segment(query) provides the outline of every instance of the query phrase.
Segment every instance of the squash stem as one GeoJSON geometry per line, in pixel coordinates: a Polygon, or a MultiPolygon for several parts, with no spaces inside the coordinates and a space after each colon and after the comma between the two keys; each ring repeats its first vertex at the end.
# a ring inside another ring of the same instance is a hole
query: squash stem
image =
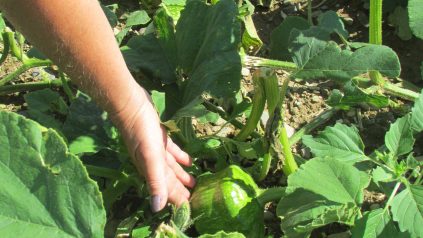
{"type": "Polygon", "coordinates": [[[3,34],[2,32],[3,46],[3,51],[0,60],[0,65],[4,63],[7,58],[8,55],[10,50],[9,36],[10,32],[4,32],[3,34]]]}
{"type": "Polygon", "coordinates": [[[272,187],[271,188],[263,189],[262,190],[256,199],[263,208],[269,202],[279,201],[285,194],[286,187],[272,187]]]}
{"type": "Polygon", "coordinates": [[[21,83],[23,84],[10,85],[0,86],[0,96],[1,96],[14,93],[28,91],[32,91],[39,90],[47,88],[58,88],[62,86],[62,81],[58,80],[48,80],[46,81],[37,82],[21,83]]]}
{"type": "Polygon", "coordinates": [[[2,86],[11,81],[17,77],[24,72],[32,68],[36,67],[51,66],[52,64],[53,63],[49,60],[32,59],[28,59],[24,64],[12,73],[1,79],[0,80],[0,86],[2,86]]]}
{"type": "MultiPolygon", "coordinates": [[[[370,0],[370,15],[369,38],[369,43],[378,45],[382,45],[382,1],[384,0],[370,0]]],[[[370,78],[374,84],[383,87],[386,81],[383,78],[381,74],[377,71],[370,71],[369,74],[370,78]]]]}
{"type": "Polygon", "coordinates": [[[251,113],[245,125],[238,134],[235,139],[241,141],[246,140],[251,133],[255,130],[265,107],[266,99],[265,90],[263,80],[267,80],[262,78],[259,69],[253,75],[254,90],[253,103],[251,113]]]}
{"type": "Polygon", "coordinates": [[[288,139],[290,146],[292,146],[301,140],[302,136],[306,134],[308,134],[315,129],[320,126],[327,122],[338,110],[339,109],[333,108],[329,108],[324,111],[318,115],[319,116],[313,118],[313,120],[308,123],[299,130],[288,139]]]}
{"type": "Polygon", "coordinates": [[[280,102],[281,112],[281,120],[279,124],[280,135],[279,140],[282,145],[285,158],[282,169],[285,175],[288,176],[294,172],[298,169],[298,166],[295,160],[290,147],[291,145],[289,142],[288,136],[286,130],[284,123],[284,109],[285,111],[284,104],[285,98],[288,87],[289,81],[290,81],[290,77],[288,77],[283,83],[281,89],[281,98],[280,102]]]}
{"type": "Polygon", "coordinates": [[[311,27],[312,25],[313,27],[312,12],[312,0],[308,0],[307,3],[307,11],[308,21],[311,27]]]}
{"type": "Polygon", "coordinates": [[[269,59],[253,56],[245,55],[241,55],[242,63],[244,66],[251,67],[266,67],[276,69],[281,69],[289,71],[293,71],[298,69],[297,65],[295,63],[287,61],[282,61],[269,59]]]}

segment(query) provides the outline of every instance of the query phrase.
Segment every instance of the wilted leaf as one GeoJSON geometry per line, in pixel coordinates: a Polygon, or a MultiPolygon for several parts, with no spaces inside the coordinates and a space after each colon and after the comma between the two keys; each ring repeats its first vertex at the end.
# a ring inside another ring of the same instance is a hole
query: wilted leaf
{"type": "Polygon", "coordinates": [[[198,237],[200,238],[245,238],[245,236],[243,234],[235,232],[227,233],[223,231],[221,231],[217,233],[212,235],[210,234],[205,234],[198,237]]]}

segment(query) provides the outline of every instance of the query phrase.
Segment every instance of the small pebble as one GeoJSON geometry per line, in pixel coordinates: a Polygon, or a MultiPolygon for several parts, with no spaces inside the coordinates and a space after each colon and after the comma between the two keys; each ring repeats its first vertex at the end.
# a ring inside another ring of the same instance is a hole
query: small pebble
{"type": "Polygon", "coordinates": [[[320,101],[320,97],[316,95],[314,95],[311,100],[312,102],[316,103],[320,101]]]}
{"type": "Polygon", "coordinates": [[[246,76],[250,75],[250,70],[247,68],[242,68],[241,72],[242,76],[246,76]]]}
{"type": "Polygon", "coordinates": [[[289,125],[285,123],[284,124],[287,134],[287,136],[290,137],[295,133],[295,129],[289,125]]]}
{"type": "Polygon", "coordinates": [[[311,152],[309,148],[307,146],[306,148],[302,148],[301,151],[301,155],[304,159],[308,159],[311,158],[311,152]]]}

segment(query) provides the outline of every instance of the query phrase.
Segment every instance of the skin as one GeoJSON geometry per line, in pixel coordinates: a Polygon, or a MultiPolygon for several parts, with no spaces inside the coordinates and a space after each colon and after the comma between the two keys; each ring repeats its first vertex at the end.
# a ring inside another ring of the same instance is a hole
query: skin
{"type": "Polygon", "coordinates": [[[169,202],[179,205],[189,199],[190,193],[186,187],[194,187],[195,181],[180,165],[190,166],[192,162],[190,157],[184,152],[169,138],[161,125],[156,111],[147,92],[135,82],[126,65],[117,44],[110,26],[97,0],[30,0],[0,0],[0,10],[6,17],[31,43],[48,56],[52,60],[66,73],[70,76],[73,82],[93,97],[102,108],[107,111],[123,136],[138,171],[145,177],[150,190],[153,211],[159,211],[169,202]]]}

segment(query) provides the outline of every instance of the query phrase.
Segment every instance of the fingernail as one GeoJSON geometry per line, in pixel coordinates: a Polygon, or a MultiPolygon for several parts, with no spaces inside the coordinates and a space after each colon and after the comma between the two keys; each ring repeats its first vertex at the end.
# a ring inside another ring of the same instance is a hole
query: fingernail
{"type": "Polygon", "coordinates": [[[161,201],[161,197],[159,195],[155,195],[151,197],[150,204],[152,211],[155,213],[159,211],[160,211],[161,201]]]}

